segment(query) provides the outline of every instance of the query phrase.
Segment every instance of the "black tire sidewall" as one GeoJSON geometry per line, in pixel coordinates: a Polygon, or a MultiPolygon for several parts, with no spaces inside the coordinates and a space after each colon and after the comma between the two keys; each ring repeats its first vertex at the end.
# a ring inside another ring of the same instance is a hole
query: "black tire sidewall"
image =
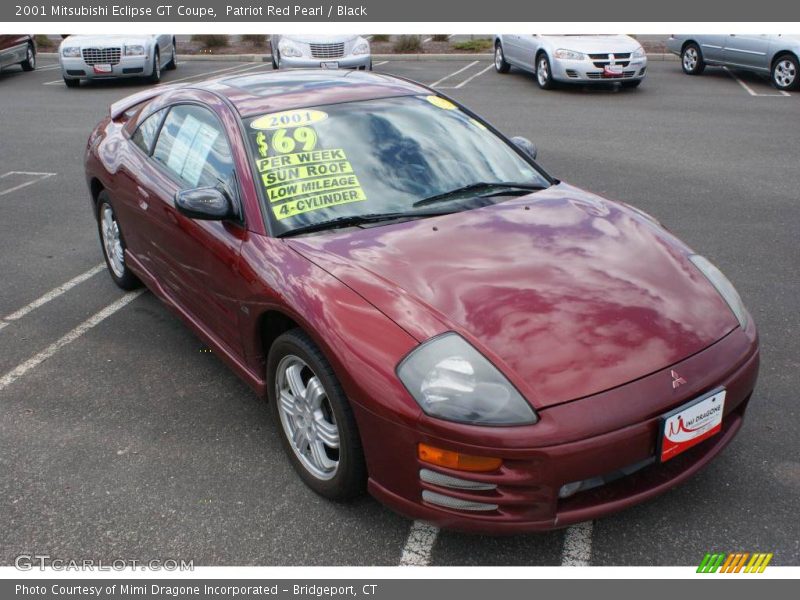
{"type": "Polygon", "coordinates": [[[499,73],[507,73],[510,69],[510,64],[506,61],[505,56],[504,50],[502,46],[502,43],[498,41],[495,45],[495,58],[494,56],[495,70],[499,73]],[[501,54],[502,63],[498,68],[496,56],[498,49],[501,54]]]}
{"type": "Polygon", "coordinates": [[[310,337],[299,329],[294,329],[278,337],[270,348],[267,361],[267,394],[275,424],[284,450],[295,470],[308,487],[322,496],[335,501],[347,500],[363,494],[365,488],[366,472],[360,438],[353,414],[345,394],[328,361],[310,337]],[[281,423],[275,389],[277,367],[281,359],[290,354],[297,356],[305,362],[319,379],[325,389],[339,429],[340,445],[339,463],[336,475],[331,480],[320,480],[307,471],[296,455],[281,423]]]}
{"type": "Polygon", "coordinates": [[[32,45],[29,43],[26,49],[26,58],[21,64],[22,69],[29,72],[35,70],[36,66],[36,52],[32,45]],[[28,59],[28,52],[30,51],[31,60],[28,59]]]}

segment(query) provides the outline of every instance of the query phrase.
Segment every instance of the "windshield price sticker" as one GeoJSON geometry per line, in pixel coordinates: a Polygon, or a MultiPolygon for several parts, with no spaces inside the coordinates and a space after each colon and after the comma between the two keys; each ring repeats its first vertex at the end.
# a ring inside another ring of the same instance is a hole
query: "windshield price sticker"
{"type": "Polygon", "coordinates": [[[308,212],[348,203],[367,200],[363,191],[360,187],[347,190],[337,191],[329,193],[293,200],[273,207],[273,211],[277,219],[280,220],[308,212]]]}
{"type": "Polygon", "coordinates": [[[437,107],[446,110],[454,110],[458,108],[455,104],[448,100],[439,96],[430,95],[425,98],[428,102],[437,107]]]}
{"type": "Polygon", "coordinates": [[[322,111],[309,109],[296,109],[265,115],[253,121],[250,125],[251,128],[259,130],[272,130],[286,128],[292,128],[310,125],[321,122],[328,118],[328,114],[322,111]]]}
{"type": "Polygon", "coordinates": [[[270,203],[283,203],[272,207],[276,218],[280,220],[308,212],[347,203],[366,200],[366,196],[343,149],[326,149],[277,155],[257,160],[257,167],[270,203]]]}

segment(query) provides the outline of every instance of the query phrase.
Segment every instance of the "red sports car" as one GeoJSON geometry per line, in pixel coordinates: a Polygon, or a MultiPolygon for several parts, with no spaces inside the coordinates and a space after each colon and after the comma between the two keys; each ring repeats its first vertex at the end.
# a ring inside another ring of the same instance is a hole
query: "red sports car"
{"type": "Polygon", "coordinates": [[[535,162],[535,147],[523,138],[508,139],[473,112],[425,86],[399,78],[359,71],[280,71],[147,90],[116,103],[88,140],[85,172],[111,278],[125,290],[144,283],[174,311],[271,406],[289,459],[307,485],[325,497],[344,500],[368,489],[375,497],[403,514],[447,527],[492,533],[545,530],[605,515],[658,495],[694,474],[720,452],[739,430],[757,378],[759,355],[756,328],[735,290],[721,272],[638,209],[579,190],[548,175],[535,162]]]}

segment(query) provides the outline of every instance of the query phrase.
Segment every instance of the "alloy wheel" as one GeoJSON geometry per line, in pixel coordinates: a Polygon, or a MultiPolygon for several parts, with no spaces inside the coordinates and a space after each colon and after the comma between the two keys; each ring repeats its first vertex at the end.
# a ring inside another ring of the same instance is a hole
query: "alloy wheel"
{"type": "Polygon", "coordinates": [[[797,76],[797,69],[793,62],[787,59],[783,59],[777,63],[773,71],[773,79],[777,86],[781,88],[788,88],[792,86],[797,76]]]}
{"type": "Polygon", "coordinates": [[[122,278],[125,274],[124,254],[119,227],[112,208],[106,203],[103,207],[101,215],[101,231],[104,251],[113,272],[118,278],[122,278]]]}
{"type": "Polygon", "coordinates": [[[542,57],[539,61],[537,71],[537,78],[540,86],[544,87],[548,83],[549,77],[548,63],[546,58],[542,57]]]}
{"type": "Polygon", "coordinates": [[[321,480],[330,480],[336,475],[339,465],[340,432],[326,391],[320,380],[306,362],[295,355],[287,355],[278,364],[275,381],[277,405],[282,427],[290,446],[302,465],[311,475],[321,480]]]}
{"type": "Polygon", "coordinates": [[[693,71],[697,67],[698,59],[698,55],[697,50],[693,47],[689,47],[684,51],[683,58],[683,65],[686,71],[693,71]]]}

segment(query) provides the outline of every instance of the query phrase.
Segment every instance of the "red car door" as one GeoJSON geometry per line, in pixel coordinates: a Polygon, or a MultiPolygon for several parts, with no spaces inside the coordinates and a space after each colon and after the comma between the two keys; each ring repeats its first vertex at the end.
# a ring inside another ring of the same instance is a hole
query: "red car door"
{"type": "Polygon", "coordinates": [[[221,121],[210,108],[194,103],[172,105],[163,120],[150,157],[141,165],[141,171],[135,175],[133,192],[137,200],[127,206],[138,213],[135,222],[140,224],[139,238],[143,261],[167,294],[206,331],[214,336],[236,355],[242,355],[242,342],[239,330],[239,310],[242,288],[238,268],[240,248],[246,233],[243,223],[195,220],[184,216],[175,208],[174,195],[180,190],[211,186],[222,188],[237,206],[240,201],[230,144],[221,121]]]}

